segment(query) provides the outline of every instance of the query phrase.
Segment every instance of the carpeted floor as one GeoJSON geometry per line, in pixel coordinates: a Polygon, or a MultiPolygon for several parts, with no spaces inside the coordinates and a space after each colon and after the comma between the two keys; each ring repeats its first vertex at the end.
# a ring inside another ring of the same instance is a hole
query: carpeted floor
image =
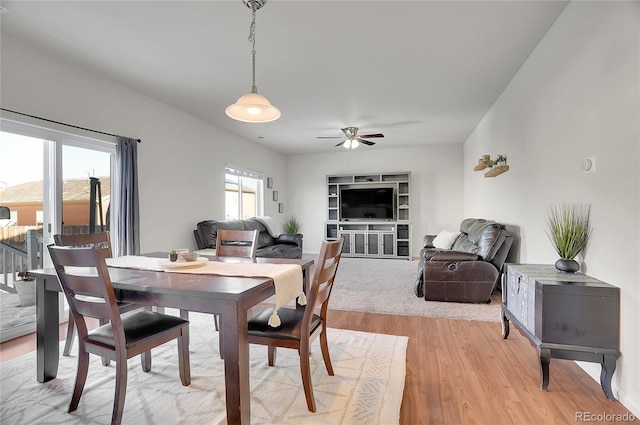
{"type": "Polygon", "coordinates": [[[339,266],[329,306],[330,309],[402,315],[496,322],[500,321],[500,310],[501,298],[500,291],[494,294],[490,304],[475,304],[427,301],[414,295],[413,287],[417,276],[418,261],[391,259],[349,258],[343,257],[339,266]]]}
{"type": "MultiPolygon", "coordinates": [[[[317,408],[314,414],[308,412],[301,381],[298,354],[295,350],[279,349],[275,368],[267,366],[265,346],[251,346],[250,356],[251,410],[253,424],[398,424],[404,384],[408,338],[404,337],[334,329],[329,329],[328,333],[334,376],[327,375],[317,340],[313,345],[311,357],[313,385],[317,408]]],[[[138,356],[129,361],[128,382],[123,424],[221,424],[226,422],[223,361],[218,356],[218,333],[214,331],[210,314],[190,313],[190,352],[192,383],[187,388],[181,385],[177,369],[177,350],[175,341],[153,351],[153,367],[151,373],[142,373],[138,356]]],[[[75,378],[77,356],[61,357],[58,377],[44,384],[36,383],[34,352],[0,364],[0,422],[4,424],[104,424],[110,421],[115,381],[115,366],[103,367],[96,356],[92,356],[87,383],[77,412],[67,413],[75,378]]]]}

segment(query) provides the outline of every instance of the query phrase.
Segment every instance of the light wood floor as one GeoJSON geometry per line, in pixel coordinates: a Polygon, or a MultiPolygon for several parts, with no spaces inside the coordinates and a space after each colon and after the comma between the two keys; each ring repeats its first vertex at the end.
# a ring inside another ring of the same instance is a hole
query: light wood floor
{"type": "MultiPolygon", "coordinates": [[[[593,414],[623,414],[628,412],[619,402],[606,399],[599,385],[572,361],[551,359],[549,392],[539,390],[539,368],[535,349],[514,327],[508,340],[502,340],[500,323],[462,321],[339,311],[330,311],[328,322],[330,327],[409,336],[406,379],[400,416],[400,425],[437,424],[485,424],[489,425],[514,424],[577,424],[576,412],[589,412],[593,414]]],[[[30,335],[0,344],[0,360],[4,361],[35,349],[35,335],[30,335]]],[[[61,325],[60,336],[64,337],[65,327],[61,325]]]]}

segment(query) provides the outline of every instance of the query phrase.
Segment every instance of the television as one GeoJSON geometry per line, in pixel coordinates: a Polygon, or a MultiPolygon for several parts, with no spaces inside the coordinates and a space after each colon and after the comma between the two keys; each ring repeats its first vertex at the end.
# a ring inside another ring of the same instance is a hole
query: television
{"type": "Polygon", "coordinates": [[[363,187],[359,188],[351,187],[342,187],[340,190],[340,220],[344,221],[355,220],[368,220],[391,221],[396,219],[395,194],[393,187],[363,187]]]}

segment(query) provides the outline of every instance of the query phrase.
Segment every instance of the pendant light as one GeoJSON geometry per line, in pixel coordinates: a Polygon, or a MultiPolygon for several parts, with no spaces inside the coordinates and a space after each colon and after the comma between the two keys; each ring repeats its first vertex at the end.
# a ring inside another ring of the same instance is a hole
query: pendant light
{"type": "Polygon", "coordinates": [[[254,123],[261,123],[274,121],[281,116],[280,110],[274,106],[263,96],[258,94],[255,79],[255,60],[256,56],[255,45],[255,22],[256,10],[260,9],[264,5],[266,0],[243,0],[246,6],[251,8],[252,12],[252,20],[250,28],[249,41],[252,42],[252,74],[253,78],[250,92],[240,97],[237,102],[227,107],[225,111],[228,116],[239,121],[254,123]]]}

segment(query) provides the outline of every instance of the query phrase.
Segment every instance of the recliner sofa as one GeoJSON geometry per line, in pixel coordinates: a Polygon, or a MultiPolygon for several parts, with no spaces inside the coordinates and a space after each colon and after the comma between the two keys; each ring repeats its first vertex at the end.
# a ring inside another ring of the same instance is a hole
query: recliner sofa
{"type": "Polygon", "coordinates": [[[424,246],[420,253],[418,276],[414,288],[416,296],[425,298],[425,300],[476,303],[490,302],[490,297],[496,287],[505,261],[513,242],[513,236],[507,232],[504,225],[489,220],[468,218],[462,221],[460,227],[460,233],[455,239],[450,249],[436,248],[433,244],[436,235],[425,235],[424,246]]]}
{"type": "Polygon", "coordinates": [[[256,252],[256,257],[279,258],[301,258],[303,246],[303,235],[298,233],[296,234],[286,234],[272,235],[265,224],[257,217],[241,220],[229,220],[225,221],[213,220],[207,220],[197,223],[197,228],[193,230],[194,235],[197,247],[199,250],[216,248],[217,231],[220,229],[235,230],[259,230],[258,245],[256,252]]]}

